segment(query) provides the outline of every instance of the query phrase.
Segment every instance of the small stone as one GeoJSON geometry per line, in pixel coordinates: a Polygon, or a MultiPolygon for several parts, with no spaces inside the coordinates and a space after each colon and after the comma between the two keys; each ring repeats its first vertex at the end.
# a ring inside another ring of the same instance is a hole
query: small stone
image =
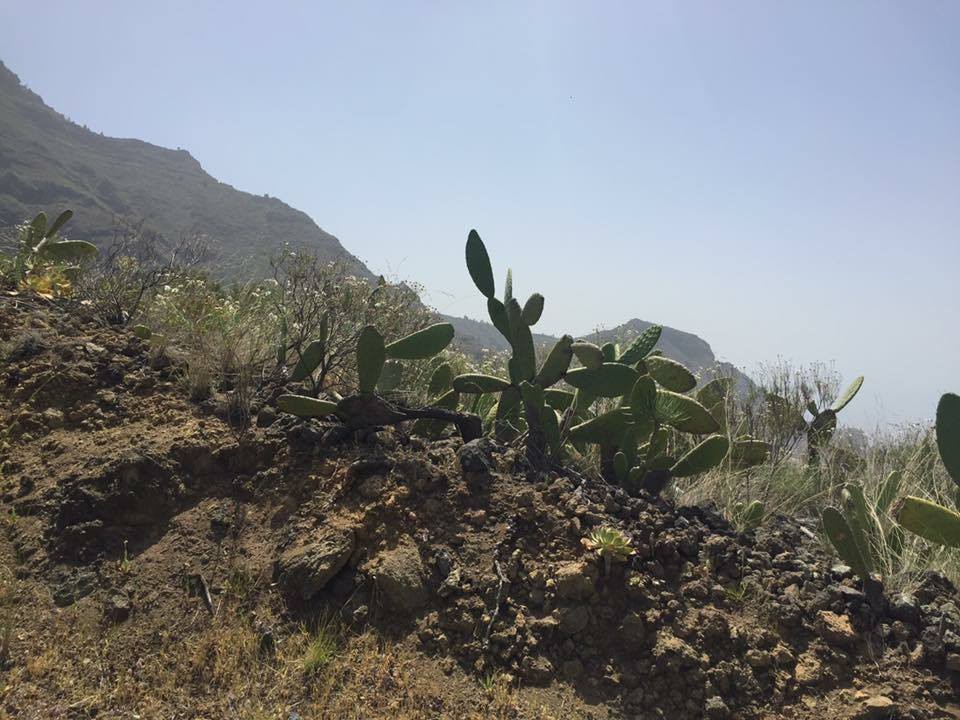
{"type": "Polygon", "coordinates": [[[855,648],[858,637],[846,615],[841,615],[822,609],[817,615],[814,625],[814,629],[821,638],[831,645],[850,650],[855,648]]]}
{"type": "Polygon", "coordinates": [[[448,597],[459,589],[461,578],[461,570],[459,567],[453,569],[449,572],[441,583],[437,591],[438,595],[443,598],[448,597]]]}
{"type": "Polygon", "coordinates": [[[717,696],[712,696],[707,699],[704,706],[704,716],[709,720],[727,720],[731,714],[729,709],[721,697],[717,696]]]}
{"type": "Polygon", "coordinates": [[[559,630],[566,635],[574,635],[584,630],[589,623],[589,610],[584,606],[580,605],[565,609],[560,613],[559,624],[559,630]]]}
{"type": "Polygon", "coordinates": [[[256,422],[257,427],[265,428],[271,426],[275,421],[277,417],[276,410],[270,406],[265,406],[257,413],[256,422]]]}
{"type": "Polygon", "coordinates": [[[899,593],[893,600],[890,605],[890,614],[894,618],[910,625],[919,625],[920,619],[919,603],[915,597],[906,593],[899,593]]]}
{"type": "Polygon", "coordinates": [[[594,585],[598,577],[598,571],[595,565],[582,560],[565,562],[557,568],[556,575],[556,584],[558,596],[563,599],[585,599],[594,593],[594,585]]]}
{"type": "Polygon", "coordinates": [[[948,653],[946,656],[945,665],[946,669],[950,670],[954,672],[960,672],[960,653],[948,653]]]}
{"type": "Polygon", "coordinates": [[[642,615],[635,612],[631,612],[625,616],[620,628],[621,638],[627,643],[633,645],[639,644],[644,641],[646,634],[646,630],[642,615]]]}
{"type": "Polygon", "coordinates": [[[771,667],[774,662],[773,655],[767,651],[756,649],[751,649],[747,651],[745,658],[748,664],[755,669],[765,669],[771,667]]]}
{"type": "Polygon", "coordinates": [[[794,655],[788,647],[782,644],[778,644],[776,648],[774,649],[773,654],[775,662],[780,666],[785,666],[793,664],[795,661],[794,655]]]}
{"type": "Polygon", "coordinates": [[[479,438],[466,443],[458,450],[457,455],[463,473],[479,474],[492,472],[495,466],[492,456],[493,442],[488,438],[479,438]]]}
{"type": "Polygon", "coordinates": [[[280,585],[288,595],[297,596],[304,600],[308,600],[326,587],[327,583],[344,567],[353,552],[355,545],[355,538],[352,530],[333,527],[321,528],[315,535],[303,542],[289,548],[282,553],[278,562],[280,585]]]}
{"type": "Polygon", "coordinates": [[[361,482],[358,489],[360,494],[364,499],[371,500],[378,499],[383,492],[385,484],[385,480],[383,476],[379,475],[372,475],[361,482]]]}
{"type": "Polygon", "coordinates": [[[540,686],[549,684],[554,674],[554,668],[548,659],[544,657],[528,655],[521,660],[520,672],[522,679],[531,685],[540,686]]]}
{"type": "Polygon", "coordinates": [[[111,596],[107,608],[107,614],[110,620],[117,622],[122,622],[128,619],[131,612],[132,606],[130,599],[127,595],[118,593],[111,596]]]}
{"type": "Polygon", "coordinates": [[[888,697],[883,695],[874,695],[868,697],[860,702],[858,706],[854,708],[850,715],[850,720],[882,720],[895,716],[897,709],[896,703],[888,697]]]}
{"type": "Polygon", "coordinates": [[[822,675],[822,665],[819,659],[812,653],[804,653],[798,659],[795,671],[795,678],[797,683],[802,686],[812,686],[816,685],[820,682],[822,675]]]}
{"type": "Polygon", "coordinates": [[[395,548],[382,552],[368,563],[365,569],[374,579],[383,594],[385,600],[395,608],[403,612],[411,613],[427,605],[428,593],[425,583],[425,573],[418,546],[411,537],[405,536],[395,548]]]}
{"type": "Polygon", "coordinates": [[[64,413],[54,408],[48,408],[41,414],[44,422],[48,428],[53,429],[63,426],[64,422],[64,413]]]}

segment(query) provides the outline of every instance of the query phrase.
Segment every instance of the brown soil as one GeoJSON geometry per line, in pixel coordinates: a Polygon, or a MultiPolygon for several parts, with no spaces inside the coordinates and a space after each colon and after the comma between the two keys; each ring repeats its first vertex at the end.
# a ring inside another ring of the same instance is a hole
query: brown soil
{"type": "Polygon", "coordinates": [[[3,530],[0,540],[0,628],[11,627],[9,660],[0,672],[0,717],[35,718],[620,718],[960,718],[960,597],[948,582],[932,573],[915,595],[871,607],[851,576],[823,553],[813,523],[777,517],[755,534],[738,534],[710,508],[676,507],[664,500],[628,497],[616,489],[566,473],[528,479],[519,453],[486,440],[464,445],[455,437],[429,443],[394,429],[346,436],[336,428],[274,415],[269,401],[280,389],[265,389],[255,427],[242,431],[227,423],[224,398],[192,403],[179,386],[177,364],[156,357],[128,331],[103,328],[59,305],[5,296],[0,299],[0,423],[5,441],[0,457],[3,530]],[[615,526],[631,537],[635,556],[607,568],[582,546],[581,539],[600,526],[615,526]],[[336,646],[325,654],[316,646],[327,638],[336,646]]]}

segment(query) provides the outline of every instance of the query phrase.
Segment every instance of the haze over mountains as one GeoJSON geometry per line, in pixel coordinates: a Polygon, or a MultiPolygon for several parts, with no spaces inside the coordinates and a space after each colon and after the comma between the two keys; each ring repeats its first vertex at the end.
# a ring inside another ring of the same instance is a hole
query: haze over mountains
{"type": "MultiPolygon", "coordinates": [[[[69,207],[75,211],[67,236],[101,245],[111,242],[119,221],[143,222],[144,226],[172,243],[182,236],[204,236],[216,253],[216,270],[233,277],[266,272],[270,256],[285,243],[311,250],[326,260],[343,262],[359,275],[371,278],[375,275],[333,236],[320,228],[310,217],[277,199],[243,192],[209,175],[185,149],[172,150],[135,139],[109,138],[76,124],[46,104],[0,61],[0,228],[8,228],[42,211],[53,213],[69,207]]],[[[745,379],[732,365],[718,362],[709,344],[695,335],[665,327],[659,346],[667,354],[696,371],[713,371],[717,368],[745,379]]],[[[456,327],[459,344],[467,351],[506,350],[506,343],[491,324],[467,318],[443,316],[456,327]]],[[[635,318],[613,329],[579,335],[600,342],[633,337],[653,323],[635,318]]],[[[555,340],[551,335],[535,335],[536,342],[546,344],[555,340]]]]}
{"type": "Polygon", "coordinates": [[[71,237],[101,244],[111,240],[118,220],[144,222],[144,226],[173,242],[182,235],[206,235],[213,246],[219,268],[236,275],[245,268],[266,270],[269,255],[286,241],[295,247],[307,247],[325,259],[345,261],[359,273],[373,276],[335,237],[321,229],[308,216],[277,199],[242,192],[210,176],[186,150],[171,150],[134,139],[109,138],[81,127],[46,105],[41,97],[24,86],[16,75],[0,61],[0,228],[16,224],[40,212],[70,207],[76,212],[68,229],[71,237]]]}

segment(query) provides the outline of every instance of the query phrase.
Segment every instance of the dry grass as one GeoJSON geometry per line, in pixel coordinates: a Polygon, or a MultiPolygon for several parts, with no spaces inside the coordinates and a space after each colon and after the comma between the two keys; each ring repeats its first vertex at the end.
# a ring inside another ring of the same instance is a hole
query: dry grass
{"type": "MultiPolygon", "coordinates": [[[[765,518],[778,514],[818,520],[823,508],[830,504],[840,505],[839,493],[846,483],[861,484],[869,506],[873,507],[884,481],[894,469],[903,474],[898,497],[912,495],[926,498],[950,507],[956,502],[956,485],[951,481],[937,455],[932,434],[928,429],[913,428],[887,437],[873,437],[867,447],[854,451],[840,445],[825,452],[819,472],[813,472],[800,460],[788,459],[776,465],[768,465],[737,473],[719,469],[677,487],[678,501],[684,503],[714,502],[725,516],[735,522],[737,504],[758,500],[764,502],[765,518]]],[[[902,550],[894,552],[888,544],[886,535],[894,523],[889,513],[878,513],[875,518],[883,531],[875,548],[877,564],[889,591],[909,591],[917,586],[924,572],[931,569],[941,571],[956,584],[960,582],[960,551],[933,545],[907,532],[902,550]]],[[[824,541],[824,551],[834,555],[832,548],[824,541]]]]}
{"type": "Polygon", "coordinates": [[[217,617],[198,615],[181,626],[150,630],[130,623],[149,623],[149,617],[135,617],[123,625],[104,630],[100,623],[81,617],[57,617],[45,628],[22,632],[0,692],[0,717],[42,718],[84,716],[146,718],[220,717],[247,720],[299,718],[341,720],[551,720],[543,709],[526,707],[515,689],[499,678],[484,688],[457,671],[447,676],[431,661],[405,647],[386,642],[372,631],[350,636],[328,621],[311,630],[299,626],[277,633],[275,649],[264,651],[251,612],[223,607],[217,617]]]}

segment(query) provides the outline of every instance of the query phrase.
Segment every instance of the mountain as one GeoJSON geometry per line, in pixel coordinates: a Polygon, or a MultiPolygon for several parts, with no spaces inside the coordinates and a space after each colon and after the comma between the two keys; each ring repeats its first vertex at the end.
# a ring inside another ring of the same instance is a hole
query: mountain
{"type": "Polygon", "coordinates": [[[39,96],[24,86],[16,75],[0,61],[0,228],[15,225],[43,210],[50,215],[68,207],[76,212],[65,233],[70,237],[103,244],[112,240],[118,219],[139,223],[173,243],[182,236],[204,235],[215,255],[217,268],[227,276],[266,270],[268,258],[284,241],[295,247],[309,248],[325,259],[345,262],[356,274],[373,278],[368,269],[342,246],[337,238],[318,227],[309,216],[274,198],[249,194],[211,177],[187,151],[167,149],[138,140],[105,137],[78,125],[46,105],[39,96]]]}
{"type": "MultiPolygon", "coordinates": [[[[667,356],[680,362],[699,375],[702,381],[719,376],[736,377],[738,388],[745,389],[752,385],[752,380],[730,363],[718,361],[710,345],[696,335],[664,326],[657,347],[667,356]]],[[[501,352],[509,349],[506,340],[490,323],[463,317],[444,316],[444,320],[454,325],[456,332],[456,343],[465,352],[476,357],[484,349],[501,352]]],[[[573,336],[601,345],[607,342],[629,343],[635,337],[654,324],[640,319],[633,319],[612,329],[595,331],[573,336]]],[[[548,348],[558,339],[554,336],[534,333],[534,341],[538,348],[548,348]]]]}
{"type": "MultiPolygon", "coordinates": [[[[69,237],[106,245],[113,237],[118,220],[144,223],[144,227],[174,243],[181,236],[203,235],[213,248],[217,272],[227,276],[248,276],[266,271],[270,255],[284,243],[311,250],[326,260],[343,262],[359,276],[373,279],[374,275],[333,236],[321,229],[309,216],[275,198],[244,193],[209,175],[187,151],[167,149],[138,140],[105,137],[78,125],[45,104],[41,97],[24,86],[16,75],[0,61],[0,228],[13,226],[43,210],[52,215],[68,207],[76,212],[65,232],[69,237]]],[[[696,335],[665,327],[659,346],[669,356],[704,374],[718,365],[710,346],[696,335]]],[[[506,350],[506,342],[490,323],[451,317],[462,349],[476,355],[481,349],[506,350]]],[[[578,336],[602,342],[613,339],[628,340],[651,324],[640,320],[633,320],[612,330],[578,336]]],[[[551,346],[556,337],[534,334],[538,346],[551,346]]]]}

